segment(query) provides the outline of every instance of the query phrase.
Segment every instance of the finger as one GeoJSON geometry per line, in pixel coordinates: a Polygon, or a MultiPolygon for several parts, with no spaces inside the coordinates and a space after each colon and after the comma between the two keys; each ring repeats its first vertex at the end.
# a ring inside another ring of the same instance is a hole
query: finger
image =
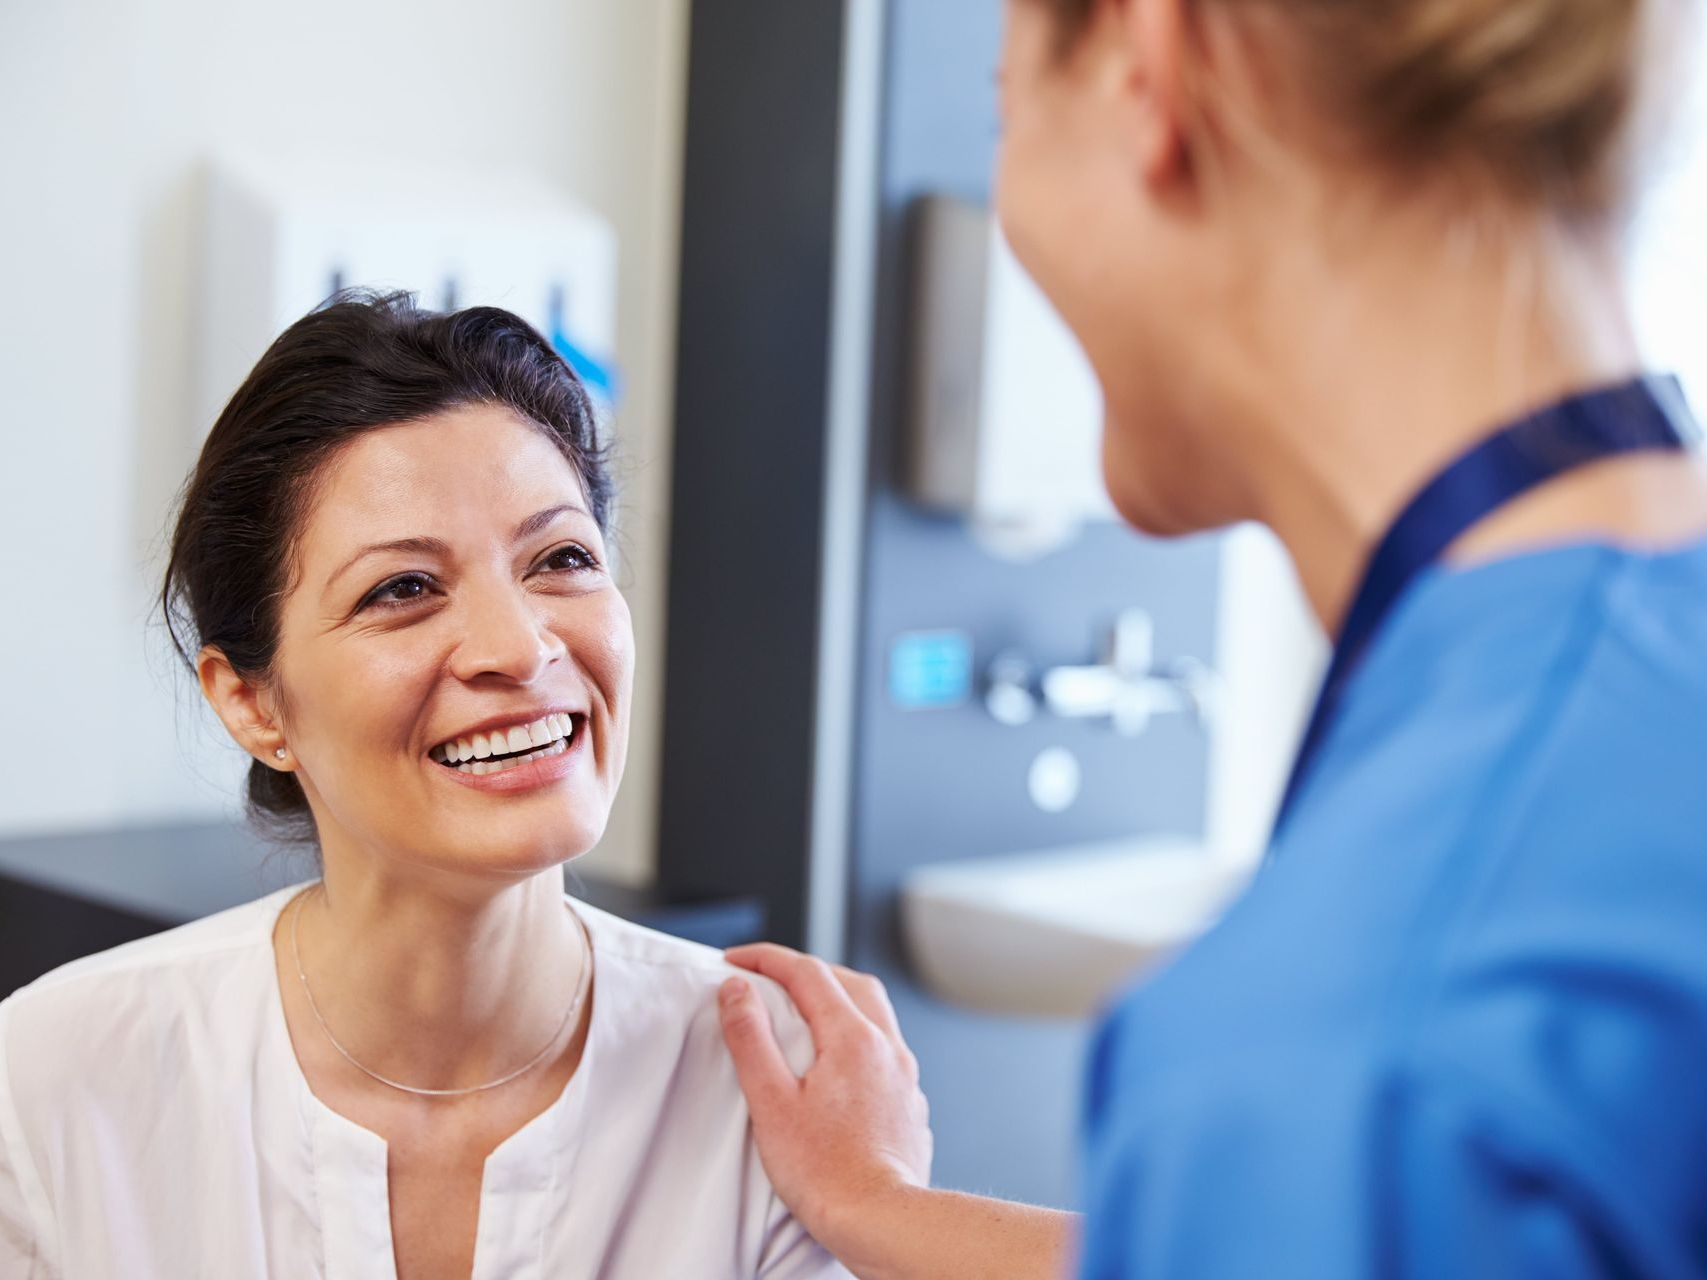
{"type": "Polygon", "coordinates": [[[815,1043],[822,1047],[825,1036],[846,1025],[850,1019],[863,1019],[863,1015],[822,960],[776,944],[758,943],[731,949],[724,954],[731,963],[775,980],[783,987],[812,1030],[815,1043]]]}
{"type": "Polygon", "coordinates": [[[840,965],[832,965],[832,973],[854,1004],[893,1041],[902,1046],[904,1042],[898,1020],[884,985],[877,977],[840,965]]]}
{"type": "Polygon", "coordinates": [[[768,1011],[749,982],[742,978],[729,978],[719,990],[719,1016],[724,1037],[734,1062],[739,1084],[756,1119],[761,1121],[786,1103],[798,1090],[798,1080],[788,1065],[774,1035],[768,1011]]]}
{"type": "Polygon", "coordinates": [[[874,975],[867,974],[838,965],[834,967],[834,973],[854,1001],[883,1034],[909,1077],[916,1083],[920,1077],[920,1065],[902,1033],[892,1002],[882,981],[874,975]]]}

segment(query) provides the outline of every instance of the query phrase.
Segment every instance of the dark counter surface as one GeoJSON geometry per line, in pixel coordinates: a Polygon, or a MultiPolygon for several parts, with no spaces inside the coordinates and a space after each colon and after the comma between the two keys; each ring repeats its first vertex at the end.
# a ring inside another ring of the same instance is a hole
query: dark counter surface
{"type": "MultiPolygon", "coordinates": [[[[0,840],[0,998],[64,962],[235,906],[319,874],[310,853],[272,848],[242,825],[214,824],[74,833],[0,840]]],[[[760,937],[765,927],[763,904],[753,897],[682,901],[568,871],[568,887],[575,898],[651,928],[720,948],[760,937]]]]}

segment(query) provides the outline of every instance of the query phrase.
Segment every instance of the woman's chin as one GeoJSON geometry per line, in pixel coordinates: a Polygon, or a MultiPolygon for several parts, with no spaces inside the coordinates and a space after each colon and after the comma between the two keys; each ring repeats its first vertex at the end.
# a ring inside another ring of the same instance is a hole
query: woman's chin
{"type": "Polygon", "coordinates": [[[604,814],[596,823],[588,821],[584,813],[525,823],[481,823],[458,839],[454,829],[441,832],[434,849],[426,856],[443,869],[514,878],[526,877],[574,861],[595,847],[605,832],[604,814]]]}

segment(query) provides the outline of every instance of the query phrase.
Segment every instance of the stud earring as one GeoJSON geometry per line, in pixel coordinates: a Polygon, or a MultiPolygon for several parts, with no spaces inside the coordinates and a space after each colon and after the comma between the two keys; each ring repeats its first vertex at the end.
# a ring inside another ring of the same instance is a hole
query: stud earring
{"type": "Polygon", "coordinates": [[[283,761],[286,757],[286,750],[283,746],[275,749],[274,753],[277,759],[283,761]]]}

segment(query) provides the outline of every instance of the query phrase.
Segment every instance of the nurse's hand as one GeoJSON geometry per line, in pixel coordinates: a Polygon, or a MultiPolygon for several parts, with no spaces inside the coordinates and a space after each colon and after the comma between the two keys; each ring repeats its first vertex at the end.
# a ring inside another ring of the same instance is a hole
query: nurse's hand
{"type": "Polygon", "coordinates": [[[732,949],[725,954],[731,963],[774,979],[783,986],[810,1027],[817,1057],[803,1078],[796,1078],[775,1041],[765,1007],[743,978],[729,978],[719,994],[722,1024],[750,1109],[760,1153],[773,1186],[808,1231],[834,1253],[846,1219],[861,1216],[860,1207],[902,1189],[928,1186],[933,1145],[916,1059],[906,1045],[884,987],[878,979],[774,944],[762,943],[732,949]]]}
{"type": "Polygon", "coordinates": [[[1077,1219],[1069,1214],[928,1187],[933,1143],[916,1060],[905,1043],[886,992],[878,979],[775,945],[755,944],[725,953],[733,964],[768,976],[782,985],[811,1028],[817,1056],[803,1078],[794,1076],[775,1041],[764,1005],[741,977],[726,981],[720,1002],[723,1029],[750,1109],[756,1142],[771,1183],[802,1225],[861,1280],[937,1280],[941,1277],[1039,1280],[1068,1274],[1077,1238],[1077,1219]]]}

